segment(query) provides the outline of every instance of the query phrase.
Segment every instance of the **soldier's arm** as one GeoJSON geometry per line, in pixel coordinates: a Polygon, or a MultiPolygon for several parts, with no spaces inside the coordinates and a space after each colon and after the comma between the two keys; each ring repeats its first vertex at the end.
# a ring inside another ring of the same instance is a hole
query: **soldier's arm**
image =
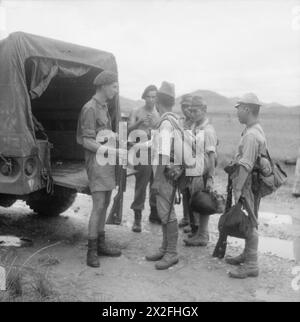
{"type": "Polygon", "coordinates": [[[96,128],[95,115],[93,110],[91,109],[87,109],[82,112],[81,126],[82,135],[83,143],[83,147],[88,150],[94,153],[96,153],[100,148],[100,152],[102,150],[103,155],[107,150],[110,153],[117,153],[117,149],[113,147],[110,147],[106,145],[102,145],[96,141],[96,128]]]}
{"type": "Polygon", "coordinates": [[[213,182],[215,174],[216,155],[217,141],[217,137],[215,132],[213,128],[211,127],[205,131],[205,153],[207,153],[208,159],[207,157],[208,162],[207,167],[208,167],[207,171],[208,173],[207,188],[211,189],[212,191],[213,187],[213,182]]]}
{"type": "Polygon", "coordinates": [[[243,141],[242,156],[238,163],[239,163],[238,175],[234,180],[234,191],[235,201],[237,202],[239,199],[242,193],[243,188],[247,179],[253,168],[257,159],[258,153],[258,143],[254,135],[249,135],[245,136],[243,141]]]}

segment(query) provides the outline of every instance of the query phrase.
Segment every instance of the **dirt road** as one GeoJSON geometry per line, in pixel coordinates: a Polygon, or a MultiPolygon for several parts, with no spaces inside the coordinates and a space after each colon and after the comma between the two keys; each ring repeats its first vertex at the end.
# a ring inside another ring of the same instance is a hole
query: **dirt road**
{"type": "MultiPolygon", "coordinates": [[[[219,215],[212,216],[210,224],[211,234],[211,242],[207,248],[188,248],[183,246],[184,233],[180,233],[179,249],[180,263],[167,271],[156,271],[152,263],[145,262],[144,255],[159,246],[161,238],[160,226],[149,224],[147,216],[149,210],[147,206],[143,220],[143,231],[140,235],[130,231],[133,218],[130,208],[133,192],[134,179],[130,177],[125,197],[123,226],[106,226],[108,240],[122,247],[123,255],[119,258],[101,258],[101,267],[97,269],[88,268],[85,263],[86,255],[87,221],[91,207],[90,197],[79,194],[73,206],[58,218],[44,219],[35,214],[22,202],[18,201],[13,207],[6,209],[0,207],[0,235],[23,236],[32,240],[33,244],[26,247],[0,247],[0,265],[13,268],[11,272],[20,272],[19,285],[21,292],[0,292],[0,299],[19,301],[106,301],[300,301],[300,292],[292,289],[292,281],[298,285],[293,272],[300,264],[300,201],[289,196],[288,192],[282,192],[263,201],[261,209],[260,238],[260,266],[261,272],[258,278],[242,280],[233,280],[228,278],[227,273],[230,268],[224,261],[215,259],[211,256],[217,237],[217,223],[219,215]]],[[[231,238],[227,253],[232,255],[241,252],[242,242],[231,238]]],[[[217,184],[224,189],[223,178],[219,178],[217,184]]],[[[177,206],[178,218],[182,217],[181,206],[177,206]]]]}

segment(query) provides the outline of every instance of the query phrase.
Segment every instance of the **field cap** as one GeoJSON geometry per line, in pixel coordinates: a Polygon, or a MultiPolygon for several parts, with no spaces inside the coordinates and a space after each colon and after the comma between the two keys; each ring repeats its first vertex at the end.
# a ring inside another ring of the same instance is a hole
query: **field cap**
{"type": "Polygon", "coordinates": [[[150,85],[146,87],[142,95],[142,99],[145,99],[147,95],[150,91],[156,91],[157,93],[157,87],[154,85],[150,85]]]}
{"type": "Polygon", "coordinates": [[[168,81],[163,81],[159,90],[158,89],[158,93],[161,93],[171,97],[175,99],[175,85],[172,83],[166,82],[168,81]]]}
{"type": "Polygon", "coordinates": [[[200,96],[193,96],[192,99],[191,106],[195,106],[202,107],[206,106],[206,105],[202,97],[200,96]]]}
{"type": "Polygon", "coordinates": [[[236,106],[235,104],[235,108],[239,107],[242,104],[246,104],[260,106],[262,105],[258,98],[255,94],[251,93],[246,93],[238,100],[236,106]]]}
{"type": "Polygon", "coordinates": [[[108,71],[102,71],[102,72],[98,74],[94,80],[93,84],[96,86],[109,85],[113,83],[118,82],[118,77],[116,73],[108,71]]]}
{"type": "Polygon", "coordinates": [[[191,106],[192,102],[192,95],[190,94],[184,94],[181,98],[181,103],[179,104],[183,105],[187,105],[191,106]]]}

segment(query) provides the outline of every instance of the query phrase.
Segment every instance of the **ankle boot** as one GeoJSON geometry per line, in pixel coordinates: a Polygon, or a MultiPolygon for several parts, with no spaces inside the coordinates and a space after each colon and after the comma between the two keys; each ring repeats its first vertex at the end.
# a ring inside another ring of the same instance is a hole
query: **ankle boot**
{"type": "Polygon", "coordinates": [[[142,214],[141,210],[135,210],[134,213],[134,222],[132,227],[132,231],[135,232],[140,233],[142,231],[141,224],[142,214]]]}
{"type": "Polygon", "coordinates": [[[98,237],[97,250],[98,255],[101,255],[113,257],[118,257],[122,254],[120,250],[115,247],[111,246],[108,245],[105,241],[105,232],[101,232],[103,233],[99,233],[98,237]]]}
{"type": "Polygon", "coordinates": [[[167,236],[167,245],[166,252],[162,259],[156,263],[155,268],[159,270],[162,270],[167,269],[172,266],[178,263],[177,249],[178,235],[178,225],[177,220],[168,223],[166,228],[167,236]]]}
{"type": "Polygon", "coordinates": [[[98,259],[97,250],[97,239],[89,239],[88,242],[87,260],[86,262],[88,266],[93,267],[95,268],[100,266],[99,257],[98,259]]]}
{"type": "Polygon", "coordinates": [[[162,227],[162,233],[163,237],[162,244],[158,251],[157,252],[150,255],[148,255],[145,257],[147,261],[158,261],[161,259],[162,259],[166,252],[167,246],[167,225],[163,224],[162,227]]]}
{"type": "Polygon", "coordinates": [[[226,263],[232,265],[236,266],[240,265],[245,262],[245,254],[243,251],[243,253],[237,256],[233,257],[226,257],[225,260],[226,263]]]}
{"type": "Polygon", "coordinates": [[[245,256],[244,264],[240,266],[235,270],[229,272],[229,277],[234,278],[243,279],[249,277],[256,277],[259,275],[258,260],[258,233],[256,228],[253,228],[252,232],[245,242],[245,248],[244,252],[245,256]]]}
{"type": "Polygon", "coordinates": [[[184,228],[184,232],[187,233],[188,233],[188,238],[194,237],[198,230],[198,226],[197,226],[193,224],[191,224],[191,225],[184,228]],[[186,230],[187,227],[190,227],[190,230],[186,230]]]}
{"type": "Polygon", "coordinates": [[[184,240],[186,246],[198,246],[202,247],[207,246],[209,239],[208,225],[209,217],[208,215],[202,216],[204,215],[200,215],[199,224],[198,229],[196,234],[190,238],[184,240]]]}

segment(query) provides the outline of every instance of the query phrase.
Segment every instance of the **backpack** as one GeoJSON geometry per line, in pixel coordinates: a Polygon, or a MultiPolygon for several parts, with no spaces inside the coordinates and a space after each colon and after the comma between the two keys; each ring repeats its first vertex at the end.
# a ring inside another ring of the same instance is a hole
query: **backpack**
{"type": "Polygon", "coordinates": [[[278,163],[275,163],[270,156],[268,150],[266,150],[266,155],[260,155],[257,160],[256,165],[253,171],[253,183],[252,188],[254,192],[259,193],[260,197],[264,197],[273,193],[284,184],[287,180],[287,175],[285,171],[281,167],[278,163]],[[260,165],[261,165],[265,158],[269,163],[271,169],[269,173],[264,173],[264,172],[260,165]]]}

